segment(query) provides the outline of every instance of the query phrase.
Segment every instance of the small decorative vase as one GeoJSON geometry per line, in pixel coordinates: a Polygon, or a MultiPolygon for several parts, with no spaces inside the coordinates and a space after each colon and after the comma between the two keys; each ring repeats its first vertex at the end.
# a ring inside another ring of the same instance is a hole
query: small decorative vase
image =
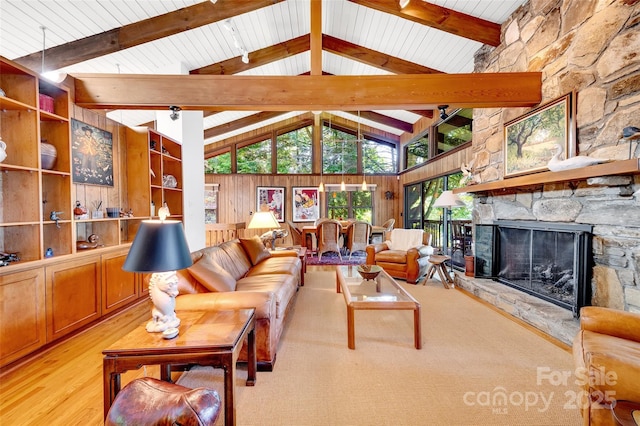
{"type": "Polygon", "coordinates": [[[52,169],[55,165],[57,157],[57,150],[55,146],[44,141],[41,141],[41,167],[48,170],[52,169]]]}
{"type": "Polygon", "coordinates": [[[0,136],[0,162],[4,161],[5,160],[7,156],[6,151],[6,144],[3,140],[2,142],[2,138],[0,136]]]}

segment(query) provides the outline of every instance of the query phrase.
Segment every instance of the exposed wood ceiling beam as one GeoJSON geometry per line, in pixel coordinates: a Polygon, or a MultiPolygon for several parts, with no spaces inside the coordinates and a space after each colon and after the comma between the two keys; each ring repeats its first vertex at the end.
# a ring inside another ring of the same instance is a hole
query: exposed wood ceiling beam
{"type": "Polygon", "coordinates": [[[252,52],[249,52],[249,64],[243,63],[240,56],[223,61],[190,71],[190,74],[213,75],[232,75],[280,60],[310,50],[310,40],[309,34],[308,34],[252,52]]]}
{"type": "Polygon", "coordinates": [[[427,118],[433,118],[434,114],[433,110],[409,110],[409,112],[411,112],[415,114],[420,115],[427,118]]]}
{"type": "Polygon", "coordinates": [[[496,47],[500,44],[500,38],[501,26],[498,24],[423,1],[412,0],[407,7],[401,9],[397,0],[348,0],[354,3],[381,11],[450,33],[496,47]]]}
{"type": "Polygon", "coordinates": [[[218,136],[222,134],[230,132],[279,116],[286,113],[283,111],[264,111],[236,120],[214,127],[204,130],[204,138],[206,139],[218,136]]]}
{"type": "Polygon", "coordinates": [[[372,111],[362,111],[356,112],[352,111],[348,111],[349,114],[352,114],[371,121],[401,130],[405,132],[413,133],[413,124],[382,114],[372,111]]]}
{"type": "Polygon", "coordinates": [[[310,71],[310,75],[322,75],[323,68],[322,61],[323,40],[322,35],[322,0],[310,0],[311,5],[310,22],[310,64],[311,62],[310,71]]]}
{"type": "Polygon", "coordinates": [[[258,110],[281,111],[312,110],[342,110],[346,111],[400,109],[434,109],[441,104],[454,104],[459,107],[472,108],[505,107],[531,107],[541,102],[541,72],[528,72],[524,73],[486,73],[366,76],[240,76],[184,75],[94,74],[75,74],[75,96],[74,103],[81,107],[97,109],[164,109],[171,105],[177,105],[184,109],[199,110],[258,110]]]}
{"type": "Polygon", "coordinates": [[[384,70],[396,74],[423,74],[442,73],[440,71],[408,61],[357,45],[325,34],[322,35],[322,46],[323,50],[384,70]]]}
{"type": "MultiPolygon", "coordinates": [[[[226,0],[218,0],[216,4],[206,1],[152,18],[130,24],[108,31],[44,50],[47,69],[57,69],[108,54],[195,28],[213,23],[275,4],[284,0],[258,0],[248,1],[226,0]]],[[[34,70],[40,69],[42,61],[42,52],[36,52],[14,60],[18,63],[34,70]]]]}

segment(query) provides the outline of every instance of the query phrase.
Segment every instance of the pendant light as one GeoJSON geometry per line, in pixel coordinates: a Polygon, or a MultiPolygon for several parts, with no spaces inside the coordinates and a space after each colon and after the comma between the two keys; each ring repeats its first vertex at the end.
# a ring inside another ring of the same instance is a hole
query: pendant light
{"type": "Polygon", "coordinates": [[[363,191],[367,191],[368,187],[367,186],[365,175],[366,171],[365,170],[365,166],[364,162],[365,158],[364,151],[364,146],[362,138],[361,140],[360,123],[360,111],[358,111],[358,116],[357,137],[357,142],[360,142],[361,148],[362,158],[362,162],[363,179],[361,187],[362,192],[363,191]]]}
{"type": "MultiPolygon", "coordinates": [[[[321,129],[322,129],[320,150],[321,164],[321,175],[320,182],[318,188],[318,192],[322,193],[323,191],[324,193],[323,174],[324,163],[323,158],[323,147],[324,131],[323,129],[324,127],[321,123],[321,129]]],[[[329,117],[329,131],[331,131],[331,114],[329,117]]]]}
{"type": "Polygon", "coordinates": [[[346,191],[346,186],[344,180],[344,138],[341,142],[341,165],[342,179],[340,187],[342,192],[346,191]]]}

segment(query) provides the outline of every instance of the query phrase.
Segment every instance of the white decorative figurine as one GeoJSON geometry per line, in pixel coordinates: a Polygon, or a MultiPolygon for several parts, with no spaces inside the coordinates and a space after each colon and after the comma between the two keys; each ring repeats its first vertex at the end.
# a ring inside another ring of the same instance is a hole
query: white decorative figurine
{"type": "Polygon", "coordinates": [[[146,328],[147,332],[163,332],[168,329],[173,328],[177,328],[180,324],[180,319],[176,317],[175,308],[175,297],[179,294],[178,289],[178,280],[175,271],[168,271],[170,272],[155,273],[151,275],[149,286],[149,293],[154,306],[152,310],[152,320],[147,323],[146,328]]]}
{"type": "Polygon", "coordinates": [[[559,171],[579,168],[607,162],[610,160],[596,158],[585,156],[576,156],[562,160],[560,159],[563,152],[563,148],[560,144],[556,144],[552,150],[554,154],[550,161],[548,162],[547,166],[549,170],[555,172],[559,171]]]}

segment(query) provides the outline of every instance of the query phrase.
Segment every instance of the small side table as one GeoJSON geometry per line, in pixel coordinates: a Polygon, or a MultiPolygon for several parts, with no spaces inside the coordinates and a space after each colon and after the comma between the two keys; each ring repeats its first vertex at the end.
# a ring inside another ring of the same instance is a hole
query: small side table
{"type": "Polygon", "coordinates": [[[425,278],[422,284],[425,285],[427,281],[433,277],[436,271],[437,271],[443,286],[447,289],[453,288],[454,281],[450,276],[446,269],[446,261],[451,260],[450,256],[446,255],[431,255],[428,260],[431,265],[430,265],[425,278]]]}
{"type": "Polygon", "coordinates": [[[615,402],[611,407],[612,415],[616,425],[625,426],[636,426],[640,425],[640,403],[630,401],[620,400],[615,402]]]}

